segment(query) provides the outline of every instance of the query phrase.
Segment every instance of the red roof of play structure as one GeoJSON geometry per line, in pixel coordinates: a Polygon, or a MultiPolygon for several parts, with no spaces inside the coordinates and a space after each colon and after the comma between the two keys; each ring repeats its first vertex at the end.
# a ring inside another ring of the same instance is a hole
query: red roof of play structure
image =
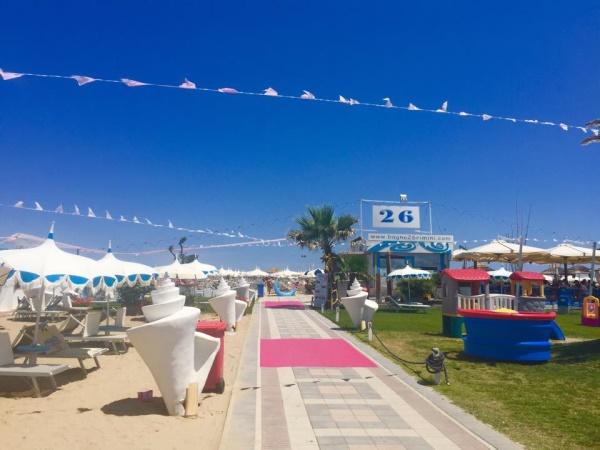
{"type": "Polygon", "coordinates": [[[526,272],[520,271],[522,272],[514,272],[508,277],[512,280],[519,281],[545,281],[545,279],[541,273],[533,272],[526,272]]]}
{"type": "Polygon", "coordinates": [[[490,277],[486,271],[482,269],[443,269],[442,274],[455,281],[463,282],[482,281],[489,281],[490,277]]]}

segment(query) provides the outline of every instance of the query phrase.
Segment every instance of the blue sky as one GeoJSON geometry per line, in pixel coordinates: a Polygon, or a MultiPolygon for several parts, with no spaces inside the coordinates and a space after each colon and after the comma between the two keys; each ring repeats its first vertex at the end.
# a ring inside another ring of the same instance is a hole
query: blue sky
{"type": "MultiPolygon", "coordinates": [[[[0,152],[2,159],[0,203],[40,201],[46,207],[75,204],[117,214],[144,216],[185,226],[240,231],[265,238],[283,237],[307,205],[332,203],[340,212],[358,214],[359,198],[397,199],[401,191],[414,200],[432,200],[434,207],[434,232],[453,233],[459,240],[490,238],[514,230],[516,203],[525,212],[532,205],[530,237],[585,239],[599,238],[598,183],[600,146],[579,147],[583,133],[554,128],[426,114],[264,98],[217,95],[165,89],[130,88],[97,83],[79,88],[68,81],[25,78],[0,83],[0,152]]],[[[163,2],[23,2],[5,2],[0,17],[0,66],[3,70],[136,79],[176,84],[186,76],[200,85],[258,91],[270,86],[282,93],[296,94],[306,88],[321,97],[336,98],[340,94],[367,102],[389,97],[397,104],[435,108],[448,99],[450,109],[581,124],[599,115],[600,74],[600,5],[596,2],[505,2],[490,5],[471,2],[428,2],[424,5],[395,2],[180,2],[174,5],[163,2]]],[[[101,247],[112,238],[118,251],[161,248],[176,242],[182,233],[68,217],[57,217],[57,238],[84,246],[101,247]]],[[[200,259],[216,264],[249,268],[255,265],[305,267],[318,259],[292,248],[205,250],[200,259]]],[[[49,215],[0,208],[0,236],[18,232],[44,235],[51,219],[49,215]]],[[[226,238],[189,237],[192,244],[233,242],[226,238]]],[[[150,263],[167,263],[167,254],[142,259],[150,263]]]]}

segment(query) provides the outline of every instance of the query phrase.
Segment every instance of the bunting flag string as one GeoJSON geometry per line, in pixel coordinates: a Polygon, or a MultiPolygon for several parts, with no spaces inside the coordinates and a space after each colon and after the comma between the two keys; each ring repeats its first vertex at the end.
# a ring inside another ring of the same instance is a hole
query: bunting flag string
{"type": "MultiPolygon", "coordinates": [[[[591,246],[595,242],[600,242],[600,240],[584,240],[578,239],[578,240],[566,238],[562,239],[552,238],[543,238],[529,237],[525,239],[528,243],[532,242],[537,244],[544,243],[554,244],[561,243],[569,243],[577,245],[587,245],[591,246]]],[[[494,241],[495,240],[500,240],[517,243],[519,242],[519,237],[508,237],[500,235],[493,239],[481,239],[459,240],[454,241],[454,245],[461,246],[464,244],[475,244],[479,245],[494,241]]]]}
{"type": "Polygon", "coordinates": [[[191,233],[211,235],[232,238],[249,239],[253,241],[263,241],[264,239],[252,236],[233,230],[229,232],[212,230],[207,228],[192,228],[175,226],[170,219],[166,225],[152,222],[149,218],[145,218],[141,221],[136,215],[129,219],[122,215],[118,220],[113,218],[110,212],[106,209],[104,215],[97,215],[91,207],[87,207],[87,214],[83,214],[77,205],[73,205],[73,212],[66,212],[62,203],[54,209],[45,209],[39,202],[35,201],[33,207],[29,207],[25,205],[24,201],[18,201],[12,205],[0,203],[0,207],[19,209],[54,214],[77,216],[92,219],[120,222],[126,222],[158,228],[166,228],[191,233]]]}
{"type": "MultiPolygon", "coordinates": [[[[239,248],[248,247],[268,247],[272,246],[281,247],[294,246],[295,244],[289,242],[284,236],[283,238],[265,239],[242,242],[225,244],[216,244],[189,246],[184,247],[184,251],[204,250],[211,249],[230,248],[235,247],[239,248]]],[[[46,238],[41,237],[24,233],[15,233],[9,236],[0,236],[0,243],[13,243],[19,241],[24,241],[36,243],[40,243],[46,240],[46,238]]],[[[102,255],[106,254],[106,249],[92,248],[61,242],[55,242],[59,247],[67,250],[76,251],[80,253],[102,255]]],[[[162,249],[158,249],[134,251],[125,252],[121,251],[113,251],[112,253],[116,255],[143,256],[170,252],[167,248],[162,249]]]]}
{"type": "Polygon", "coordinates": [[[540,125],[556,127],[564,131],[574,130],[576,129],[584,133],[590,133],[597,138],[600,134],[600,129],[596,127],[596,121],[585,125],[573,125],[568,123],[536,119],[528,119],[481,113],[474,113],[463,111],[452,111],[448,109],[448,100],[443,101],[439,108],[427,108],[419,107],[410,101],[406,107],[394,104],[389,96],[382,98],[383,103],[362,102],[350,97],[339,95],[337,99],[321,98],[304,89],[300,95],[285,95],[270,87],[258,92],[240,90],[230,87],[212,88],[199,86],[194,82],[186,78],[179,84],[151,83],[126,78],[114,79],[109,79],[80,75],[61,75],[19,72],[10,72],[0,69],[0,78],[5,81],[15,80],[24,77],[32,77],[52,79],[61,79],[74,80],[78,86],[86,86],[92,83],[114,83],[123,85],[130,88],[147,87],[182,89],[220,94],[275,97],[296,100],[307,100],[319,102],[344,104],[350,106],[356,106],[425,112],[429,113],[453,115],[453,116],[478,118],[484,121],[498,120],[533,125],[540,125]]]}

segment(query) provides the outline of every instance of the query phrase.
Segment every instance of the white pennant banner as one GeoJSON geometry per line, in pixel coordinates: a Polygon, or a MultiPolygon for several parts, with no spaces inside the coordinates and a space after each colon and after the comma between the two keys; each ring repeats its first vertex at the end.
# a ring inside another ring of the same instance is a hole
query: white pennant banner
{"type": "Polygon", "coordinates": [[[439,108],[435,109],[419,107],[409,102],[407,106],[396,106],[389,97],[383,97],[383,103],[360,102],[353,98],[340,95],[335,99],[319,98],[309,91],[305,90],[299,95],[283,95],[273,88],[269,87],[260,92],[244,91],[229,87],[215,88],[200,87],[194,82],[186,78],[179,84],[150,83],[126,78],[114,79],[105,79],[81,75],[58,75],[34,73],[7,72],[0,69],[0,79],[7,81],[23,77],[53,78],[75,80],[78,86],[84,86],[91,83],[115,83],[122,84],[128,87],[144,87],[144,86],[165,88],[184,89],[206,92],[230,94],[275,97],[298,100],[309,100],[321,102],[334,103],[356,106],[383,108],[446,114],[462,117],[476,117],[485,121],[496,120],[537,125],[553,126],[565,131],[576,129],[584,133],[592,132],[596,136],[600,135],[600,130],[596,127],[573,125],[562,122],[544,121],[536,119],[523,119],[494,115],[486,113],[473,113],[462,111],[448,111],[448,100],[444,101],[439,108]]]}
{"type": "Polygon", "coordinates": [[[12,205],[0,204],[0,206],[4,207],[56,214],[68,215],[84,217],[92,219],[122,222],[127,222],[139,225],[143,225],[158,228],[167,228],[185,232],[203,234],[233,238],[250,239],[256,242],[264,241],[262,239],[244,234],[238,231],[233,230],[230,232],[216,231],[206,228],[198,228],[176,227],[169,219],[166,225],[158,224],[145,217],[141,219],[134,215],[129,221],[125,216],[120,215],[118,220],[114,218],[107,209],[104,216],[97,216],[91,207],[88,207],[86,215],[82,215],[80,209],[77,205],[73,205],[73,212],[65,212],[62,202],[56,209],[44,209],[40,203],[35,201],[33,207],[27,207],[23,201],[18,201],[12,205]]]}

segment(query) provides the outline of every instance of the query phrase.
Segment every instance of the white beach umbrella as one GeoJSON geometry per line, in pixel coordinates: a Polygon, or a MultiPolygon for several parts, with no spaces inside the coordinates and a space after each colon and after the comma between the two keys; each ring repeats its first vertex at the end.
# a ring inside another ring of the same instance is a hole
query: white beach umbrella
{"type": "Polygon", "coordinates": [[[431,279],[431,273],[427,271],[419,269],[416,269],[407,264],[404,268],[398,269],[391,272],[387,275],[387,278],[396,279],[408,280],[408,289],[409,293],[408,300],[410,303],[410,279],[431,279]]]}
{"type": "Polygon", "coordinates": [[[582,263],[590,263],[592,259],[592,249],[576,246],[569,243],[562,243],[554,247],[546,250],[546,254],[535,258],[535,262],[546,263],[569,263],[573,264],[582,263]]]}
{"type": "Polygon", "coordinates": [[[520,252],[522,253],[524,261],[529,261],[547,254],[546,250],[540,248],[524,245],[520,250],[520,245],[517,243],[508,242],[504,240],[494,240],[486,244],[460,253],[458,251],[453,254],[454,261],[465,261],[463,260],[478,261],[515,262],[518,261],[520,252]]]}
{"type": "Polygon", "coordinates": [[[492,271],[488,271],[488,273],[492,278],[501,279],[508,279],[512,273],[503,267],[500,267],[502,268],[492,271]]]}
{"type": "Polygon", "coordinates": [[[266,272],[257,267],[255,269],[247,272],[244,275],[248,277],[265,277],[270,275],[266,272]]]}
{"type": "Polygon", "coordinates": [[[299,276],[298,272],[291,271],[289,268],[285,268],[287,269],[277,272],[273,273],[272,275],[277,278],[290,278],[299,276]]]}
{"type": "MultiPolygon", "coordinates": [[[[96,271],[100,274],[111,275],[116,278],[116,286],[120,286],[127,285],[131,287],[137,285],[148,286],[157,278],[158,272],[150,266],[138,263],[125,261],[116,258],[112,252],[112,246],[110,240],[107,252],[100,260],[95,262],[96,271]]],[[[113,284],[107,285],[105,277],[96,276],[93,280],[93,287],[97,289],[103,287],[110,288],[115,287],[113,284]]]]}
{"type": "Polygon", "coordinates": [[[40,314],[44,308],[44,296],[46,287],[58,287],[81,288],[89,285],[93,277],[97,275],[94,271],[96,262],[92,259],[66,252],[58,248],[54,240],[54,223],[52,225],[47,238],[42,244],[32,248],[0,251],[0,265],[10,268],[9,278],[14,277],[24,291],[39,289],[39,295],[33,299],[34,307],[37,313],[34,337],[34,342],[37,342],[40,314]]]}

